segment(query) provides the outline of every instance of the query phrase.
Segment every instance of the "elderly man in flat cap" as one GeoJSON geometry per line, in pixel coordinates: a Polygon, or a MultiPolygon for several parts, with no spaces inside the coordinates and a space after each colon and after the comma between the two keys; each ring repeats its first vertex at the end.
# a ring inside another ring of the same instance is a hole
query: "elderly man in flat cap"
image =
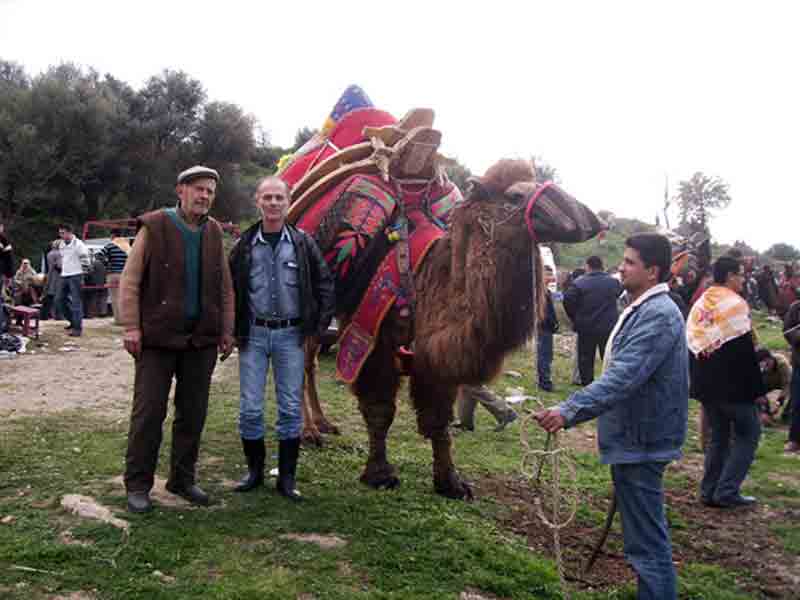
{"type": "Polygon", "coordinates": [[[153,508],[148,494],[152,488],[172,380],[176,380],[170,468],[166,489],[195,504],[209,505],[209,497],[194,481],[200,440],[206,417],[211,377],[220,351],[223,361],[233,349],[234,298],[230,271],[224,254],[221,226],[207,215],[213,205],[219,176],[213,169],[196,165],[178,175],[176,191],[179,199],[177,207],[156,210],[138,218],[138,232],[120,281],[121,322],[125,330],[124,347],[135,359],[134,394],[124,476],[129,512],[147,512],[153,508]]]}

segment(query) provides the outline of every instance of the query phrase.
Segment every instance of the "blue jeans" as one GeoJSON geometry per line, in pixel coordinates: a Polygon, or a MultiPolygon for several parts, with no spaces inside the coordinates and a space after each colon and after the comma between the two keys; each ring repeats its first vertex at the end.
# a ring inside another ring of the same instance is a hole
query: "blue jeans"
{"type": "Polygon", "coordinates": [[[547,387],[552,386],[551,371],[551,367],[553,359],[553,336],[552,332],[540,330],[537,337],[537,361],[538,381],[539,385],[547,387]]]}
{"type": "Polygon", "coordinates": [[[271,359],[277,400],[277,411],[276,434],[281,441],[300,437],[303,424],[302,407],[304,376],[304,358],[303,337],[299,326],[277,329],[270,329],[252,324],[246,346],[240,353],[240,401],[239,430],[242,438],[250,440],[262,439],[265,435],[264,416],[264,396],[267,375],[271,359]]]}
{"type": "Polygon", "coordinates": [[[794,364],[790,390],[791,398],[791,422],[788,439],[793,442],[800,443],[800,366],[794,364]]]}
{"type": "Polygon", "coordinates": [[[82,326],[83,310],[81,294],[81,290],[83,275],[74,275],[61,278],[61,290],[62,312],[64,316],[70,323],[71,328],[79,332],[82,331],[82,326]]]}
{"type": "Polygon", "coordinates": [[[761,433],[761,426],[756,405],[752,403],[737,403],[723,404],[705,403],[704,408],[711,430],[711,441],[705,456],[704,474],[700,490],[703,498],[712,501],[728,501],[739,495],[740,487],[746,476],[755,456],[761,433]],[[732,431],[734,440],[731,445],[732,431]]]}
{"type": "Polygon", "coordinates": [[[616,464],[611,467],[618,507],[622,521],[625,557],[638,575],[638,600],[668,600],[677,598],[676,576],[672,558],[672,548],[664,508],[663,473],[667,463],[661,462],[648,462],[635,464],[616,464]]]}

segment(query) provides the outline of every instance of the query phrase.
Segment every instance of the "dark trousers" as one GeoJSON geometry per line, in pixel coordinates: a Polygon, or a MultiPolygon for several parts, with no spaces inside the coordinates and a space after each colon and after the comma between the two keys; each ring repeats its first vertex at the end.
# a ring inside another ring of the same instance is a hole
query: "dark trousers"
{"type": "Polygon", "coordinates": [[[72,329],[78,331],[82,331],[83,305],[81,295],[81,290],[83,275],[74,275],[61,278],[61,290],[62,312],[64,316],[70,323],[72,329]]]}
{"type": "Polygon", "coordinates": [[[761,427],[757,408],[754,403],[734,403],[726,404],[706,403],[704,408],[711,430],[711,441],[705,456],[705,468],[700,490],[703,498],[712,501],[730,501],[740,493],[740,487],[746,476],[755,456],[761,433],[761,427]]]}
{"type": "Polygon", "coordinates": [[[800,366],[794,364],[791,382],[790,393],[792,406],[791,409],[791,424],[788,439],[793,442],[800,443],[800,366]]]}
{"type": "Polygon", "coordinates": [[[175,397],[175,411],[172,429],[172,443],[169,478],[168,483],[176,487],[191,486],[195,481],[195,467],[198,456],[200,440],[206,418],[211,377],[217,361],[217,347],[212,346],[200,349],[192,348],[180,351],[156,348],[145,348],[135,366],[134,394],[126,458],[125,484],[127,491],[148,491],[152,488],[162,436],[162,428],[167,412],[168,397],[173,376],[176,380],[175,397]]]}
{"type": "Polygon", "coordinates": [[[581,384],[585,386],[590,384],[594,379],[594,363],[596,354],[599,349],[601,361],[604,356],[605,348],[611,331],[599,334],[578,332],[578,340],[577,344],[578,362],[581,384]]]}
{"type": "Polygon", "coordinates": [[[45,320],[53,318],[60,319],[61,315],[60,307],[56,304],[57,298],[54,294],[46,294],[43,299],[40,311],[40,319],[45,320]]]}

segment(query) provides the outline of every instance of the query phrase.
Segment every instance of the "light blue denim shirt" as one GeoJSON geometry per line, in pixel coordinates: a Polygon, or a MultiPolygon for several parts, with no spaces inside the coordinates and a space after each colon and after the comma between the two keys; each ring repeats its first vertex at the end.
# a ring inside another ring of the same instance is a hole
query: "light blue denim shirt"
{"type": "Polygon", "coordinates": [[[298,318],[300,314],[299,271],[295,250],[288,230],[284,227],[275,251],[262,235],[260,227],[257,235],[253,237],[249,278],[249,295],[250,312],[253,317],[272,320],[298,318]]]}
{"type": "Polygon", "coordinates": [[[568,428],[598,416],[598,435],[601,463],[618,464],[674,460],[680,457],[687,430],[689,382],[687,346],[684,321],[679,310],[667,293],[657,293],[633,309],[613,339],[610,362],[601,377],[572,395],[557,407],[568,428]]]}

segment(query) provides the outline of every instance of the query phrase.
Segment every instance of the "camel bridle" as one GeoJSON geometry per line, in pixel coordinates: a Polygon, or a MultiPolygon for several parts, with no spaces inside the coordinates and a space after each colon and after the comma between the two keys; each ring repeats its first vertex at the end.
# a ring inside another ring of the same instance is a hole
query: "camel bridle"
{"type": "Polygon", "coordinates": [[[524,216],[527,229],[531,239],[535,244],[538,240],[534,230],[533,211],[538,200],[545,191],[550,187],[554,185],[552,181],[549,181],[536,186],[526,201],[519,204],[506,203],[503,205],[504,215],[500,218],[489,218],[481,216],[477,217],[477,221],[489,241],[494,241],[494,234],[497,227],[503,225],[513,219],[520,211],[524,210],[524,216]]]}

